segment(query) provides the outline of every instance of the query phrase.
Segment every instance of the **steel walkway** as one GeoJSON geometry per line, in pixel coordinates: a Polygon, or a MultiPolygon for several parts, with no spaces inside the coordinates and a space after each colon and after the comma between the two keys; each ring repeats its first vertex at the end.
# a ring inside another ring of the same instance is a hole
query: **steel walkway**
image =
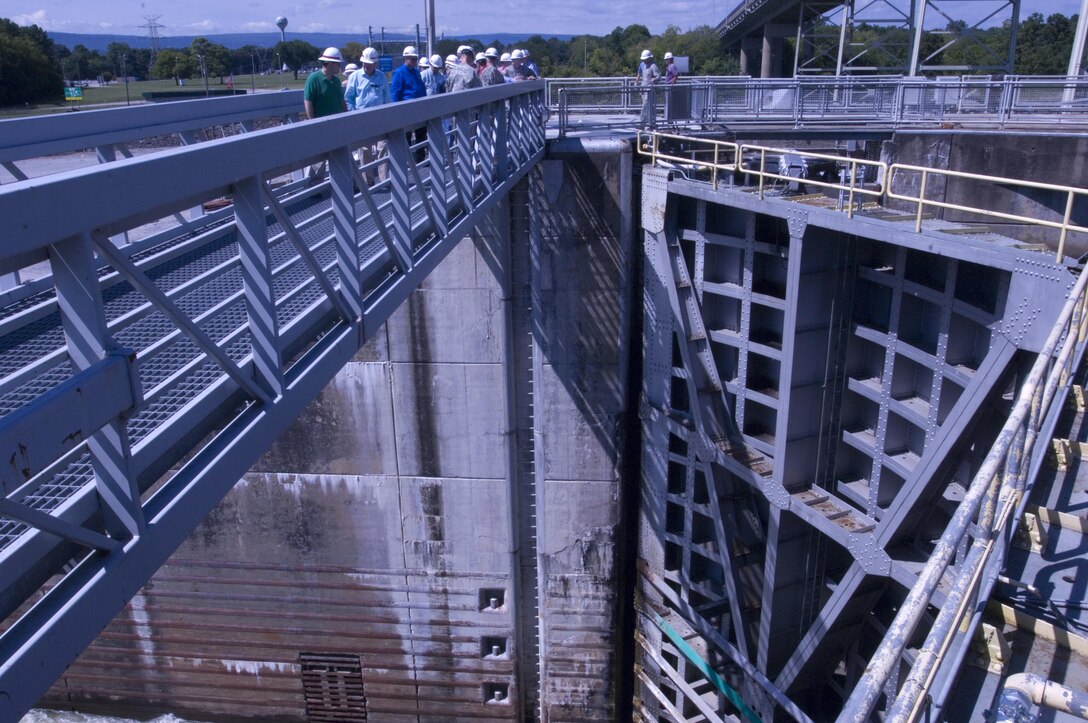
{"type": "MultiPolygon", "coordinates": [[[[410,103],[264,131],[0,187],[0,218],[4,219],[0,274],[48,261],[52,279],[11,291],[0,317],[0,436],[6,461],[0,504],[0,602],[9,625],[0,638],[0,719],[14,719],[31,706],[271,443],[439,262],[538,163],[544,148],[543,83],[528,83],[410,103]],[[233,204],[132,246],[118,248],[110,237],[201,204],[227,198],[233,204]],[[381,139],[388,143],[387,180],[370,185],[351,152],[381,139]],[[297,171],[316,162],[328,162],[329,178],[311,189],[297,171]],[[403,128],[426,127],[427,140],[410,148],[403,128]]],[[[109,119],[97,114],[92,125],[103,147],[114,147],[148,130],[96,127],[109,119]]],[[[224,122],[246,122],[284,109],[281,98],[247,114],[235,108],[224,122]]],[[[160,131],[188,133],[210,120],[200,115],[155,127],[160,131]]],[[[10,171],[19,152],[6,148],[2,159],[10,171]]],[[[57,144],[89,144],[74,136],[57,144]]]]}

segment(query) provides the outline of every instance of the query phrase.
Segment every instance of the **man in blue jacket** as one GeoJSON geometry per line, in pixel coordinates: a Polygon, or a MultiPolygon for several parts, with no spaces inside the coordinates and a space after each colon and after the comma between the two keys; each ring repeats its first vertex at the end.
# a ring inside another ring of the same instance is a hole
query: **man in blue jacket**
{"type": "MultiPolygon", "coordinates": [[[[417,65],[418,61],[418,50],[410,45],[405,47],[402,54],[403,64],[393,72],[390,91],[393,102],[427,97],[426,88],[417,65]]],[[[422,126],[406,132],[406,137],[410,145],[422,143],[426,140],[426,127],[422,126]]],[[[419,149],[415,155],[417,161],[422,161],[425,155],[425,150],[419,149]]]]}
{"type": "Polygon", "coordinates": [[[421,77],[420,71],[417,66],[418,60],[418,52],[414,46],[406,46],[403,51],[403,64],[393,72],[391,83],[391,94],[393,102],[425,97],[426,89],[421,77]]]}

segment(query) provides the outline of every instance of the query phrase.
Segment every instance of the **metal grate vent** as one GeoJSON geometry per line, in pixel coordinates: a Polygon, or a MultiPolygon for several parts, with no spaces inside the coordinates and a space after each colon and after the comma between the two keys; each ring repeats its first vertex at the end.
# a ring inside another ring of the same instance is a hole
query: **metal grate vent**
{"type": "Polygon", "coordinates": [[[367,712],[359,656],[348,654],[299,653],[304,694],[308,721],[312,723],[340,723],[346,721],[367,721],[367,712]]]}

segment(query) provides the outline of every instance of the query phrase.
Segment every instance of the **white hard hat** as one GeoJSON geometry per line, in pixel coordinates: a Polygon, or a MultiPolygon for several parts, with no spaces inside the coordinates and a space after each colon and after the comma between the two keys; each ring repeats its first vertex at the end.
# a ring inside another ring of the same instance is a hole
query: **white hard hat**
{"type": "Polygon", "coordinates": [[[470,46],[466,45],[462,45],[458,47],[456,54],[459,56],[466,53],[475,53],[474,49],[470,46]]]}
{"type": "Polygon", "coordinates": [[[458,61],[456,54],[449,54],[446,58],[446,65],[449,66],[456,65],[458,61]]]}
{"type": "Polygon", "coordinates": [[[510,62],[512,61],[512,57],[510,53],[506,52],[505,52],[501,55],[500,60],[500,62],[510,62]]]}
{"type": "Polygon", "coordinates": [[[417,49],[413,46],[410,45],[405,47],[402,53],[403,57],[418,57],[418,53],[417,49]]]}
{"type": "Polygon", "coordinates": [[[349,63],[344,67],[344,72],[349,74],[358,70],[358,66],[354,63],[349,63]]]}
{"type": "Polygon", "coordinates": [[[492,58],[499,58],[499,52],[493,47],[489,47],[484,53],[485,57],[492,58]]]}
{"type": "Polygon", "coordinates": [[[511,59],[523,59],[525,56],[523,50],[519,49],[515,49],[511,55],[511,59]]]}
{"type": "Polygon", "coordinates": [[[530,57],[530,53],[529,49],[525,48],[526,49],[522,49],[523,57],[527,58],[530,57]]]}
{"type": "Polygon", "coordinates": [[[340,50],[335,47],[328,47],[319,58],[319,62],[331,62],[342,63],[342,56],[340,50]]]}
{"type": "Polygon", "coordinates": [[[430,63],[432,67],[436,68],[440,68],[443,64],[443,57],[437,54],[435,54],[430,57],[430,63]]]}
{"type": "Polygon", "coordinates": [[[360,62],[368,64],[376,64],[379,59],[378,53],[374,47],[368,47],[364,49],[360,58],[360,62]]]}
{"type": "Polygon", "coordinates": [[[640,59],[642,60],[646,60],[654,57],[649,49],[645,49],[641,52],[640,59]]]}
{"type": "Polygon", "coordinates": [[[475,56],[475,62],[477,63],[486,62],[486,55],[482,52],[478,52],[475,56]]]}
{"type": "Polygon", "coordinates": [[[425,68],[430,68],[430,63],[428,57],[424,55],[424,56],[420,57],[419,62],[419,66],[425,68]]]}
{"type": "Polygon", "coordinates": [[[665,60],[669,60],[674,58],[673,54],[670,52],[666,52],[663,56],[665,60]]]}

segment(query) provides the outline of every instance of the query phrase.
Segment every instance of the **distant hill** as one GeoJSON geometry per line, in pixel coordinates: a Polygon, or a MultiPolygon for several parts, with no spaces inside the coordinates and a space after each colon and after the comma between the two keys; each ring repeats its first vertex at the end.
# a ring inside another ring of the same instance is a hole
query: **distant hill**
{"type": "MultiPolygon", "coordinates": [[[[150,39],[144,35],[119,35],[48,32],[48,36],[55,42],[70,49],[81,44],[90,50],[105,51],[111,42],[123,43],[135,48],[150,48],[150,39]]],[[[202,36],[211,41],[233,49],[248,45],[255,45],[259,47],[272,47],[280,40],[279,32],[264,33],[239,33],[202,36]]],[[[300,39],[320,48],[331,46],[339,47],[350,41],[365,43],[369,40],[366,35],[342,33],[287,33],[288,39],[300,39]]],[[[485,42],[495,41],[507,45],[532,37],[533,33],[516,34],[512,33],[470,33],[460,37],[473,37],[485,42]]],[[[159,48],[184,48],[190,46],[197,35],[160,37],[159,48]]],[[[386,33],[385,38],[387,43],[415,42],[415,35],[386,33]]],[[[544,36],[568,40],[574,35],[540,34],[544,36]]],[[[379,35],[374,35],[374,42],[379,43],[379,35]]]]}

